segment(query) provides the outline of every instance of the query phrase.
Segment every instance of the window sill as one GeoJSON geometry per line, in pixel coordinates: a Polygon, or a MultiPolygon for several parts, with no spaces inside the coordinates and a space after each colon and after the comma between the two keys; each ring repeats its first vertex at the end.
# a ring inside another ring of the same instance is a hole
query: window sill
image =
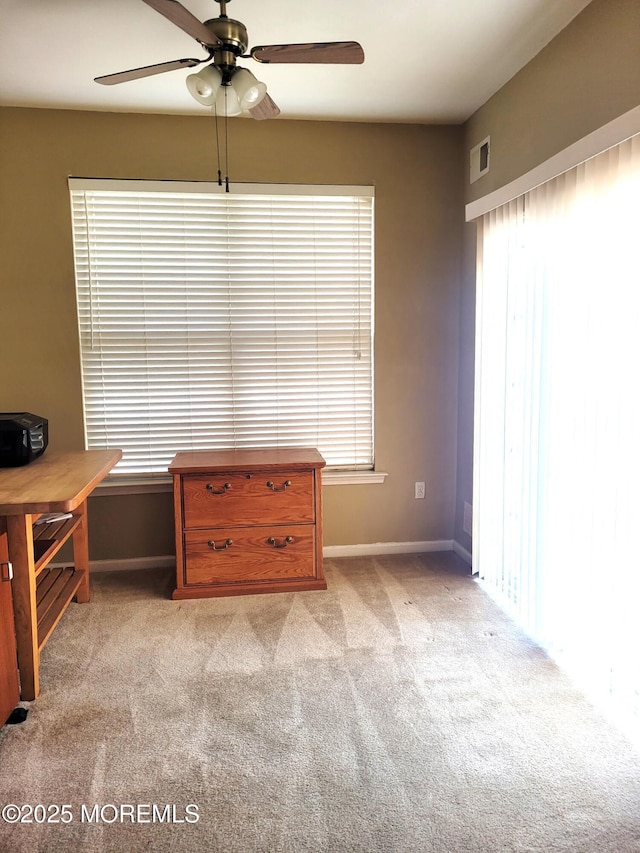
{"type": "Polygon", "coordinates": [[[345,485],[360,485],[383,484],[389,473],[385,472],[366,470],[359,471],[329,471],[322,474],[322,486],[345,485]]]}
{"type": "MultiPolygon", "coordinates": [[[[172,478],[168,476],[128,479],[115,477],[104,480],[94,490],[93,495],[100,496],[113,496],[133,494],[167,493],[173,490],[172,478]]],[[[384,472],[365,470],[367,471],[330,471],[323,474],[322,482],[324,486],[347,485],[364,485],[383,484],[388,474],[384,472]]]]}

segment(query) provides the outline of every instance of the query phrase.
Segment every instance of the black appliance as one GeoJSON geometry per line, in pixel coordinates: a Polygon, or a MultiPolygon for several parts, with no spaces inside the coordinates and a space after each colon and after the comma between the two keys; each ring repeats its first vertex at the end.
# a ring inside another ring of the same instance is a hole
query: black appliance
{"type": "Polygon", "coordinates": [[[0,468],[14,467],[26,465],[44,453],[48,443],[48,419],[28,412],[0,413],[0,468]]]}

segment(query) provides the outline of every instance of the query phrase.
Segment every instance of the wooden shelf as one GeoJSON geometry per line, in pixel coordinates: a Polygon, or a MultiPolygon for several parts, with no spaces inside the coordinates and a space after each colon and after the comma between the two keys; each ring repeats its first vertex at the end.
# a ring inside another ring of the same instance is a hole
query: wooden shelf
{"type": "Polygon", "coordinates": [[[35,565],[34,570],[37,577],[71,535],[81,522],[81,516],[74,516],[63,520],[33,525],[33,540],[35,565]]]}
{"type": "Polygon", "coordinates": [[[85,576],[85,571],[68,568],[51,568],[41,572],[38,578],[36,587],[38,644],[39,649],[41,650],[63,614],[85,576]]]}

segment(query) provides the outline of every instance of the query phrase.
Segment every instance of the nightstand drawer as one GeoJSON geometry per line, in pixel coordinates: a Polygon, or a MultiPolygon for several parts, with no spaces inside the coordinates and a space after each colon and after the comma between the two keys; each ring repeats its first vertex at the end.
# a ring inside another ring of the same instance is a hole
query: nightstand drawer
{"type": "Polygon", "coordinates": [[[312,579],[316,577],[315,554],[315,529],[313,525],[277,525],[251,528],[234,528],[187,531],[184,536],[185,580],[186,585],[202,584],[206,585],[235,583],[250,584],[296,579],[312,579]]]}
{"type": "Polygon", "coordinates": [[[183,508],[185,529],[292,523],[296,524],[313,523],[315,518],[313,472],[285,471],[270,472],[233,472],[183,476],[183,508]]]}

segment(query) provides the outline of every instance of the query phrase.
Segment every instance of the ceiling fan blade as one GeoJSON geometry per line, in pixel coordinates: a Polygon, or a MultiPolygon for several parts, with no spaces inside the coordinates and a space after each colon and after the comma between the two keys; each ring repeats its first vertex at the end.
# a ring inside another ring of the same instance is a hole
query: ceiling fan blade
{"type": "Polygon", "coordinates": [[[318,63],[341,64],[360,64],[364,62],[364,51],[359,43],[351,41],[345,42],[313,43],[257,46],[251,50],[250,55],[259,62],[270,63],[318,63]]]}
{"type": "Polygon", "coordinates": [[[176,0],[142,0],[148,5],[171,21],[175,25],[202,44],[208,47],[213,47],[221,43],[218,37],[176,0]]]}
{"type": "Polygon", "coordinates": [[[263,99],[254,107],[249,109],[249,112],[254,119],[258,120],[262,120],[274,118],[280,115],[280,109],[267,93],[263,99]]]}
{"type": "Polygon", "coordinates": [[[94,78],[95,82],[105,85],[112,85],[161,73],[181,68],[190,67],[200,64],[206,60],[190,58],[186,58],[138,68],[94,78]]]}

